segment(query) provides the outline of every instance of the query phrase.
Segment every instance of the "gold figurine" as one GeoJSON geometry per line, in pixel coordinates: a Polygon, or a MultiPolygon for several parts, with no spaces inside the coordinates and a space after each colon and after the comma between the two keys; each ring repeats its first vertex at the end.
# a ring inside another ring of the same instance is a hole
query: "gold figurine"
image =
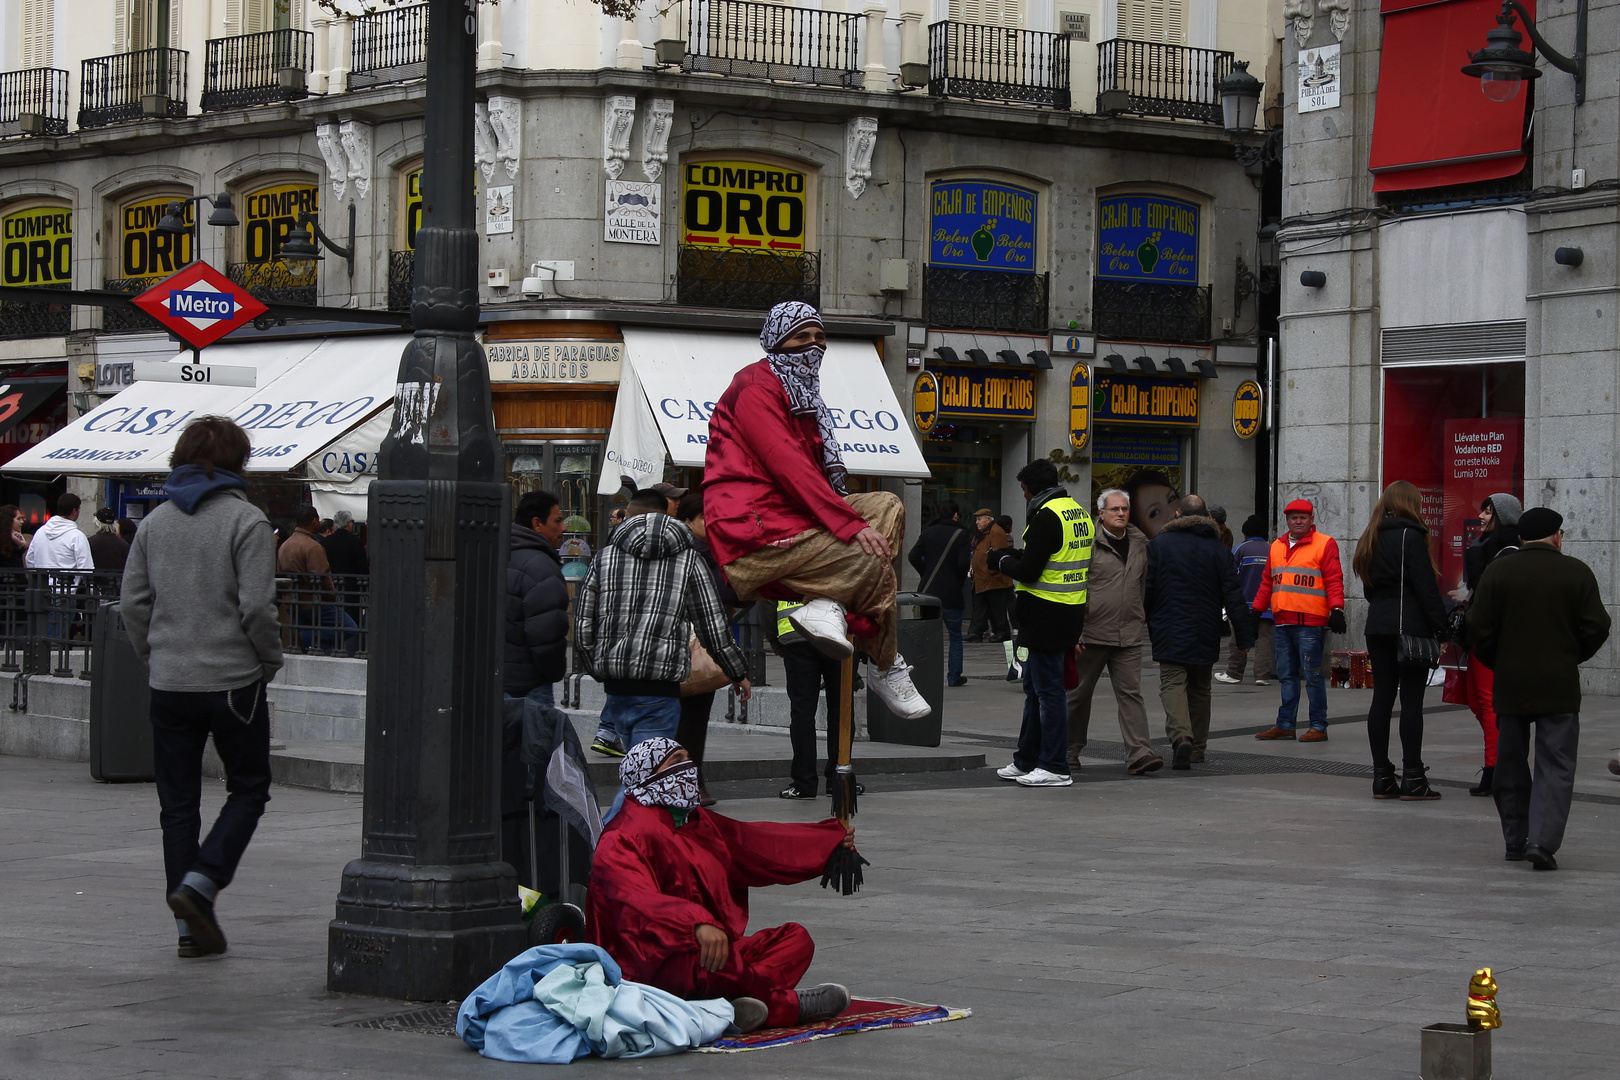
{"type": "Polygon", "coordinates": [[[1470,982],[1466,1015],[1468,1026],[1476,1032],[1502,1027],[1502,1021],[1495,999],[1498,987],[1490,968],[1482,968],[1475,973],[1470,982]]]}

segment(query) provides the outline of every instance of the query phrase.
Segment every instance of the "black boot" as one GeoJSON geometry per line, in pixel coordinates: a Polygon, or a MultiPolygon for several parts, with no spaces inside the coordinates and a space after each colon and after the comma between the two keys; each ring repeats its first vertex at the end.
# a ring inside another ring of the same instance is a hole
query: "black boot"
{"type": "Polygon", "coordinates": [[[1373,798],[1381,800],[1396,799],[1401,795],[1400,784],[1396,777],[1394,763],[1387,761],[1374,763],[1373,791],[1373,798]]]}
{"type": "Polygon", "coordinates": [[[1469,789],[1469,795],[1485,797],[1493,795],[1494,766],[1486,765],[1482,769],[1479,785],[1469,789]]]}
{"type": "Polygon", "coordinates": [[[1401,801],[1431,801],[1441,799],[1442,795],[1431,788],[1426,778],[1427,766],[1420,765],[1416,768],[1404,767],[1399,796],[1401,801]]]}

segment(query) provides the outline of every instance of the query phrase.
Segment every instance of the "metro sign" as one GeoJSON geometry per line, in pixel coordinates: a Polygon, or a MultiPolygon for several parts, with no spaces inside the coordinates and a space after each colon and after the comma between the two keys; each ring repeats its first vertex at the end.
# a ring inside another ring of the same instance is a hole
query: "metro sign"
{"type": "Polygon", "coordinates": [[[185,268],[134,298],[132,302],[187,344],[197,349],[207,346],[268,311],[264,304],[206,263],[198,262],[185,268]]]}

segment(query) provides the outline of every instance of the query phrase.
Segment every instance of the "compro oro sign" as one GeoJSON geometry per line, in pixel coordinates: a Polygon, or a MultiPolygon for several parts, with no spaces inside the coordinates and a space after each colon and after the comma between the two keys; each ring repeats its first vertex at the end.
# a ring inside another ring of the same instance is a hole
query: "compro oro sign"
{"type": "Polygon", "coordinates": [[[807,174],[790,168],[745,161],[707,161],[684,163],[682,174],[682,242],[689,245],[764,250],[787,254],[803,253],[807,243],[807,174]]]}
{"type": "Polygon", "coordinates": [[[3,270],[0,279],[7,286],[41,286],[70,284],[72,275],[72,209],[49,205],[16,211],[0,217],[0,266],[3,270]]]}

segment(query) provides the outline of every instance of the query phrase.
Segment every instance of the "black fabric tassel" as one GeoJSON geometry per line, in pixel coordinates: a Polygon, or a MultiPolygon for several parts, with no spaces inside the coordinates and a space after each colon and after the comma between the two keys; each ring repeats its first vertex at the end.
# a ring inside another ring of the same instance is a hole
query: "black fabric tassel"
{"type": "Polygon", "coordinates": [[[862,867],[871,864],[856,851],[840,845],[829,858],[824,869],[821,885],[825,888],[832,884],[843,896],[849,896],[861,889],[863,882],[862,867]]]}
{"type": "Polygon", "coordinates": [[[831,808],[833,817],[845,822],[857,812],[857,785],[853,768],[849,766],[841,766],[837,770],[833,779],[830,792],[832,799],[831,808]]]}

